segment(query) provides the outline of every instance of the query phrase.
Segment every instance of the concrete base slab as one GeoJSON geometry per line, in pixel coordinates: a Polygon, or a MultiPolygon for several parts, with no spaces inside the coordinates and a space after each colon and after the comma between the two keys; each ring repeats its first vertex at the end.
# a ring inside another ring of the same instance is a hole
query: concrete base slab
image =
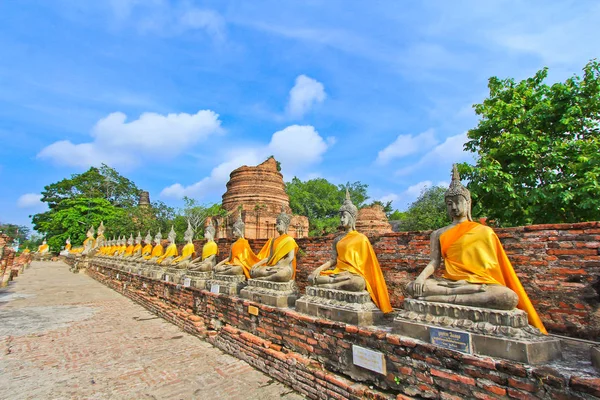
{"type": "Polygon", "coordinates": [[[218,286],[218,293],[232,295],[238,295],[242,289],[246,286],[247,282],[245,275],[230,275],[214,274],[213,278],[206,282],[206,289],[211,290],[211,291],[218,286]]]}
{"type": "Polygon", "coordinates": [[[180,284],[184,285],[186,279],[189,279],[190,281],[189,287],[200,289],[206,289],[207,285],[207,281],[212,278],[212,272],[203,272],[185,271],[183,275],[180,276],[179,281],[180,284]]]}
{"type": "Polygon", "coordinates": [[[293,307],[295,304],[299,293],[295,282],[293,281],[280,283],[257,279],[248,279],[248,286],[242,289],[240,293],[241,297],[263,304],[281,308],[293,307]]]}

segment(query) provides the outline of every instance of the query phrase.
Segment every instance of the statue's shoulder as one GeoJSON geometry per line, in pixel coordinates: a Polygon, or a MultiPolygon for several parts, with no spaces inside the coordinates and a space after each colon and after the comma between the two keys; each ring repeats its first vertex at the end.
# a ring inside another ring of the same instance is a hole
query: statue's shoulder
{"type": "Polygon", "coordinates": [[[453,225],[448,225],[433,231],[431,235],[432,238],[439,238],[445,232],[455,226],[453,225]]]}

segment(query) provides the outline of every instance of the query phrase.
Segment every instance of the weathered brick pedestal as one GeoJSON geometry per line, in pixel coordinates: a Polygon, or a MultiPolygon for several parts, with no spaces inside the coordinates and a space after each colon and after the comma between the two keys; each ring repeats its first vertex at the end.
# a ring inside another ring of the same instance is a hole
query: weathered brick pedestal
{"type": "Polygon", "coordinates": [[[300,312],[319,317],[342,322],[359,326],[364,326],[375,325],[379,323],[383,320],[383,314],[371,300],[370,295],[367,291],[357,292],[353,292],[308,286],[306,289],[306,294],[296,301],[296,309],[300,312]]]}
{"type": "Polygon", "coordinates": [[[185,285],[187,280],[189,279],[189,287],[200,289],[205,289],[207,286],[207,281],[212,279],[212,272],[185,271],[179,279],[179,284],[185,285]]]}
{"type": "Polygon", "coordinates": [[[242,289],[240,293],[241,297],[263,304],[281,308],[294,307],[299,293],[295,281],[283,282],[284,283],[274,282],[256,279],[248,279],[248,286],[242,289]]]}

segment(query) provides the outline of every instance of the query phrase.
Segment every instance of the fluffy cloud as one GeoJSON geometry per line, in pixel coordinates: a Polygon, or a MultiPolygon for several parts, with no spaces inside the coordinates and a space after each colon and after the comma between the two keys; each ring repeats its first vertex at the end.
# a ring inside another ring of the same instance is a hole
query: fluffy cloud
{"type": "Polygon", "coordinates": [[[129,166],[137,164],[142,159],[148,157],[166,159],[174,157],[187,149],[211,136],[222,132],[221,123],[217,114],[209,110],[202,110],[194,114],[183,113],[162,115],[154,113],[143,113],[138,120],[127,122],[127,116],[120,112],[115,112],[100,120],[93,128],[91,134],[94,140],[88,143],[74,144],[69,141],[58,141],[46,147],[38,154],[38,158],[48,160],[61,165],[84,167],[104,163],[114,166],[129,166]]]}
{"type": "Polygon", "coordinates": [[[20,208],[37,208],[42,206],[45,204],[41,200],[42,196],[41,194],[33,193],[27,193],[19,197],[17,201],[17,206],[20,208]]]}
{"type": "Polygon", "coordinates": [[[315,104],[325,101],[326,95],[323,84],[305,75],[301,75],[296,78],[294,87],[290,91],[290,96],[286,111],[289,116],[293,118],[300,118],[306,114],[315,104]]]}
{"type": "Polygon", "coordinates": [[[401,158],[408,155],[416,153],[435,145],[438,143],[434,136],[433,128],[414,136],[410,135],[399,135],[396,140],[378,153],[376,163],[380,165],[384,165],[397,158],[401,158]]]}
{"type": "Polygon", "coordinates": [[[210,194],[223,191],[231,171],[243,165],[256,165],[265,160],[269,155],[273,155],[282,164],[282,173],[287,176],[301,171],[312,165],[319,163],[323,155],[334,142],[334,138],[323,139],[312,126],[306,126],[292,125],[274,133],[268,145],[251,148],[244,148],[233,150],[226,155],[226,161],[220,164],[211,171],[210,175],[195,183],[188,186],[177,183],[163,189],[160,195],[164,197],[182,198],[183,196],[196,197],[205,197],[210,194]]]}
{"type": "MultiPolygon", "coordinates": [[[[429,180],[425,180],[410,186],[400,193],[398,194],[394,193],[390,193],[381,197],[379,200],[384,203],[392,200],[393,207],[400,210],[404,210],[408,208],[408,206],[418,198],[422,191],[433,186],[433,182],[429,180]]],[[[435,185],[437,186],[448,187],[448,182],[444,181],[440,181],[435,185]]]]}

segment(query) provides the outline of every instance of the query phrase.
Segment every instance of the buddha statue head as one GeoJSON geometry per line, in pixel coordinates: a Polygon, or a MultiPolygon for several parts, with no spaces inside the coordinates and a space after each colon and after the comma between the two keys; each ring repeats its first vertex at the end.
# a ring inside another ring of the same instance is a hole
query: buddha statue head
{"type": "Polygon", "coordinates": [[[214,240],[214,238],[216,231],[213,225],[212,220],[213,219],[209,219],[209,222],[205,228],[204,235],[208,242],[209,241],[214,240]]]}
{"type": "Polygon", "coordinates": [[[350,230],[355,230],[355,226],[358,213],[358,208],[352,203],[348,189],[346,187],[346,198],[343,203],[339,210],[340,214],[340,220],[341,224],[345,229],[350,228],[350,230]]]}
{"type": "Polygon", "coordinates": [[[152,236],[149,230],[145,238],[144,237],[144,242],[147,246],[147,244],[151,244],[152,240],[152,236]]]}
{"type": "Polygon", "coordinates": [[[87,230],[86,236],[89,238],[93,238],[95,233],[95,230],[93,226],[92,225],[88,231],[87,230]]]}
{"type": "Polygon", "coordinates": [[[70,244],[71,242],[71,240],[69,236],[66,240],[66,244],[70,244]]]}
{"type": "Polygon", "coordinates": [[[138,234],[135,239],[135,244],[138,245],[136,244],[141,244],[142,238],[140,233],[138,230],[138,234]]]}
{"type": "Polygon", "coordinates": [[[281,212],[276,218],[276,229],[279,234],[282,234],[287,233],[289,225],[291,221],[291,215],[287,214],[285,211],[285,205],[286,204],[282,203],[281,212]]]}
{"type": "Polygon", "coordinates": [[[154,238],[154,243],[155,245],[159,245],[161,242],[162,238],[162,234],[160,230],[160,228],[154,238]]]}
{"type": "Polygon", "coordinates": [[[176,232],[174,231],[174,227],[173,224],[168,234],[168,240],[170,244],[171,244],[175,243],[176,237],[176,232]]]}
{"type": "Polygon", "coordinates": [[[105,228],[103,224],[103,222],[102,220],[99,226],[98,225],[97,232],[98,236],[103,235],[103,234],[105,230],[105,228]]]}
{"type": "Polygon", "coordinates": [[[194,231],[192,228],[190,221],[188,219],[188,226],[185,232],[184,233],[184,239],[187,243],[191,243],[193,239],[194,235],[194,231]]]}
{"type": "Polygon", "coordinates": [[[245,225],[243,221],[242,220],[241,212],[240,212],[237,220],[236,221],[233,225],[233,235],[235,239],[243,238],[244,237],[244,233],[245,225]]]}
{"type": "Polygon", "coordinates": [[[460,176],[457,169],[456,164],[453,164],[452,179],[448,189],[444,196],[447,207],[448,214],[452,220],[461,219],[465,217],[470,221],[472,221],[471,212],[471,196],[469,190],[463,186],[460,180],[460,176]]]}
{"type": "Polygon", "coordinates": [[[130,234],[130,236],[127,242],[128,245],[132,245],[134,241],[132,234],[130,234]]]}

